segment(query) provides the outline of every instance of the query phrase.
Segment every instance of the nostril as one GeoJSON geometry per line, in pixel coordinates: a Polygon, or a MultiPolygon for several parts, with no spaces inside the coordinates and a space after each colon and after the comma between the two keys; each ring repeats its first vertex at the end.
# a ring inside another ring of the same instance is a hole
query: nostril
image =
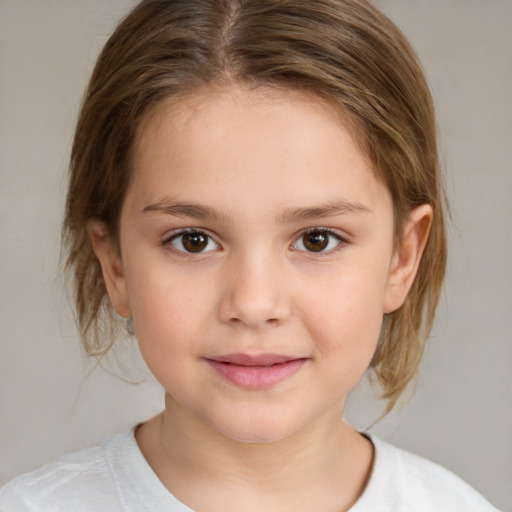
{"type": "MultiPolygon", "coordinates": [[[[262,325],[277,326],[279,323],[279,319],[275,318],[272,318],[262,321],[261,324],[262,325]]],[[[251,323],[247,321],[237,317],[233,317],[229,319],[230,323],[235,324],[247,324],[251,323]]]]}
{"type": "Polygon", "coordinates": [[[246,272],[243,277],[228,284],[219,301],[218,310],[219,319],[223,322],[227,322],[234,327],[242,325],[249,328],[270,327],[275,327],[281,324],[290,314],[290,305],[285,295],[279,287],[277,281],[266,276],[267,280],[263,280],[254,273],[246,272]]]}

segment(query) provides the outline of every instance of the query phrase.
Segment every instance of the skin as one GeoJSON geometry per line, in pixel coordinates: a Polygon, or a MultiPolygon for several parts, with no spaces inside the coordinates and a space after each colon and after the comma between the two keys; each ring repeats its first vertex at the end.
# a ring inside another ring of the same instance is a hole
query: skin
{"type": "Polygon", "coordinates": [[[288,93],[235,87],[222,91],[204,91],[177,105],[163,104],[141,125],[134,150],[133,172],[120,217],[120,253],[102,223],[92,220],[88,228],[114,308],[123,317],[132,316],[142,355],[151,371],[166,390],[165,411],[139,428],[135,436],[144,455],[162,482],[189,507],[208,512],[236,510],[318,510],[338,512],[349,509],[364,490],[372,467],[372,444],[342,421],[345,398],[368,367],[376,346],[384,314],[396,310],[403,302],[413,282],[431,224],[433,210],[426,204],[412,211],[398,249],[393,244],[393,205],[389,192],[379,180],[339,116],[319,100],[288,93]],[[208,363],[208,359],[235,353],[284,355],[302,360],[299,370],[281,382],[264,389],[246,389],[225,379],[208,363]],[[205,252],[186,253],[179,229],[199,228],[207,241],[205,252]],[[320,253],[307,250],[303,231],[313,228],[330,242],[320,253]],[[332,229],[333,236],[320,229],[332,229]]]}

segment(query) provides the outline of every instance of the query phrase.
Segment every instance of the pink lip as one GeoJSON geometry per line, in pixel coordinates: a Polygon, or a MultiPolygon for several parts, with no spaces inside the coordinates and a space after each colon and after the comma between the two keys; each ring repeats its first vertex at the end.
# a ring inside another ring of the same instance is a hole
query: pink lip
{"type": "Polygon", "coordinates": [[[271,387],[283,381],[298,371],[306,360],[305,358],[296,358],[289,356],[270,354],[265,354],[256,356],[252,356],[244,354],[230,354],[206,359],[209,364],[223,377],[232,383],[240,387],[252,390],[259,390],[271,387]]]}

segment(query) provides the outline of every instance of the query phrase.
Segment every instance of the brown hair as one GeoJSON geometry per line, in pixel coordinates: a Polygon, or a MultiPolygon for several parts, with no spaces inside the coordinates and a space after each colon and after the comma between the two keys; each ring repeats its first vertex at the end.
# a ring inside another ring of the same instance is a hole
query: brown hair
{"type": "Polygon", "coordinates": [[[444,275],[446,259],[446,244],[443,212],[444,196],[438,158],[436,125],[432,99],[424,75],[413,50],[398,28],[367,0],[144,0],[121,22],[106,44],[95,67],[80,113],[71,155],[70,178],[63,233],[67,267],[73,276],[78,325],[88,354],[103,355],[113,343],[116,320],[106,290],[101,271],[86,231],[86,222],[92,218],[103,219],[112,237],[116,237],[119,214],[130,177],[130,153],[141,119],[156,105],[165,100],[176,100],[201,87],[242,84],[300,90],[330,101],[356,129],[356,138],[372,162],[377,175],[390,189],[395,209],[395,238],[400,239],[402,224],[414,207],[428,202],[434,209],[433,225],[415,282],[403,306],[385,317],[380,340],[371,365],[382,387],[389,411],[417,371],[425,341],[431,329],[444,275]]]}

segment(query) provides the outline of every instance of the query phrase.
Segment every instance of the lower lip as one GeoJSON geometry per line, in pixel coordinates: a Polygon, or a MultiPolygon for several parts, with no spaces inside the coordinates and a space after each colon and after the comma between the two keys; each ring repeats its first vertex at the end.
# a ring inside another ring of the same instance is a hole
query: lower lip
{"type": "Polygon", "coordinates": [[[246,389],[255,390],[260,390],[269,388],[278,384],[290,377],[298,371],[305,362],[305,359],[296,359],[268,366],[247,366],[228,363],[212,360],[207,360],[210,365],[223,377],[235,385],[246,389]]]}

